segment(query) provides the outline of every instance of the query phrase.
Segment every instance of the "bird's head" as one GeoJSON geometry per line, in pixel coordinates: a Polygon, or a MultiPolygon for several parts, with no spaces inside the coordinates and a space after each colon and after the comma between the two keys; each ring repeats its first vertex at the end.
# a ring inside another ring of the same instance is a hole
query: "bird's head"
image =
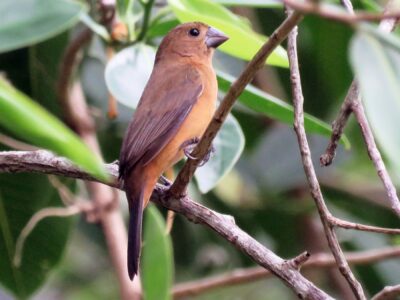
{"type": "Polygon", "coordinates": [[[157,55],[156,60],[177,56],[189,58],[196,60],[205,60],[203,59],[211,60],[213,52],[213,50],[229,39],[228,37],[220,31],[201,22],[193,22],[189,23],[185,23],[178,26],[171,30],[164,38],[160,45],[157,55]]]}

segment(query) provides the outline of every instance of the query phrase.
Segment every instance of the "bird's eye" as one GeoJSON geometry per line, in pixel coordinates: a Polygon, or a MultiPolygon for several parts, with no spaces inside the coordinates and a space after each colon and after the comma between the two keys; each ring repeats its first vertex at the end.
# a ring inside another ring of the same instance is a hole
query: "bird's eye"
{"type": "Polygon", "coordinates": [[[189,34],[192,36],[197,37],[200,33],[200,32],[197,28],[193,28],[189,30],[189,34]]]}

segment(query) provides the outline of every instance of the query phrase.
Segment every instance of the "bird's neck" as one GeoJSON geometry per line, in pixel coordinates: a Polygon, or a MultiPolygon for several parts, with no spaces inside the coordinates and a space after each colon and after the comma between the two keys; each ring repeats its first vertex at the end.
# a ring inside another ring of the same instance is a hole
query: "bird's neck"
{"type": "Polygon", "coordinates": [[[158,65],[165,65],[166,68],[170,67],[174,68],[177,64],[180,65],[189,65],[196,66],[202,69],[212,69],[212,59],[207,57],[206,58],[202,58],[186,55],[188,56],[173,53],[169,53],[168,56],[161,56],[157,58],[155,63],[158,65]]]}

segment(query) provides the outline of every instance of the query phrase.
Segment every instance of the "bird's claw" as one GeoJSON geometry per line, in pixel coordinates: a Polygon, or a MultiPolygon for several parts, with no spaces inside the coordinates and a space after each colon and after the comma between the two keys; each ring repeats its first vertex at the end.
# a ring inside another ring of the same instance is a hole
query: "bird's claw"
{"type": "Polygon", "coordinates": [[[196,137],[185,141],[186,142],[183,142],[180,148],[184,150],[183,151],[186,157],[192,159],[196,159],[195,157],[191,155],[191,151],[192,152],[199,141],[199,138],[196,137]]]}
{"type": "MultiPolygon", "coordinates": [[[[199,138],[194,138],[184,142],[181,146],[181,149],[183,149],[183,151],[186,157],[190,159],[199,159],[197,158],[191,154],[196,146],[200,140],[199,138]]],[[[211,147],[205,156],[201,161],[199,164],[199,167],[203,166],[204,164],[208,162],[211,156],[215,151],[215,149],[213,145],[211,145],[211,147]]]]}
{"type": "Polygon", "coordinates": [[[194,147],[192,146],[187,146],[187,147],[183,149],[183,151],[186,157],[192,159],[196,159],[195,157],[191,155],[192,150],[193,152],[194,147]]]}
{"type": "Polygon", "coordinates": [[[169,187],[172,185],[172,182],[169,180],[164,176],[160,176],[160,181],[164,186],[169,187]]]}

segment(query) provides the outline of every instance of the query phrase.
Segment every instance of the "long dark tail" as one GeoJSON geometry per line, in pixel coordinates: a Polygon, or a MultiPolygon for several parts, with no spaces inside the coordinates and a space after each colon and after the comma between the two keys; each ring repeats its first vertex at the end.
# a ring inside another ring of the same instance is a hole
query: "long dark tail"
{"type": "Polygon", "coordinates": [[[129,205],[129,211],[130,215],[129,219],[128,242],[128,250],[127,255],[128,267],[128,271],[130,279],[133,280],[134,276],[138,274],[140,255],[141,251],[142,229],[143,208],[144,196],[144,192],[145,184],[132,183],[128,183],[125,188],[128,201],[129,205]]]}

